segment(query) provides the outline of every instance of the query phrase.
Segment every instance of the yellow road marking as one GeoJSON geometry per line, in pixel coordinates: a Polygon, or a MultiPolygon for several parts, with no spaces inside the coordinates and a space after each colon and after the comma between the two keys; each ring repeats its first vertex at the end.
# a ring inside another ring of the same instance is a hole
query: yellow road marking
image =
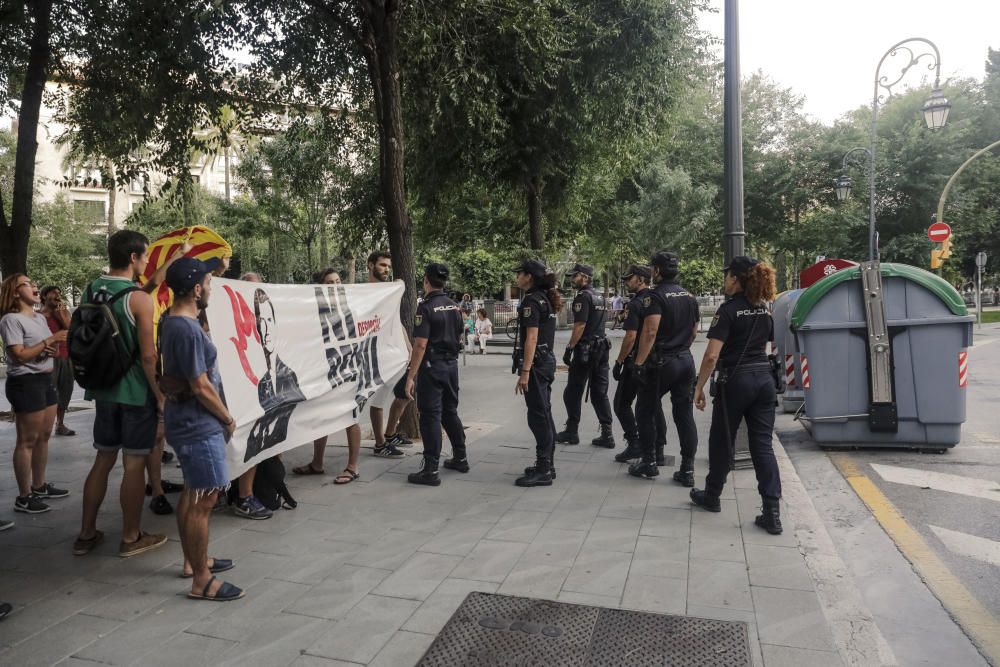
{"type": "Polygon", "coordinates": [[[850,457],[844,454],[830,454],[832,461],[889,536],[943,605],[976,644],[989,661],[1000,666],[1000,623],[965,587],[930,547],[919,533],[909,525],[892,503],[862,471],[850,457]]]}

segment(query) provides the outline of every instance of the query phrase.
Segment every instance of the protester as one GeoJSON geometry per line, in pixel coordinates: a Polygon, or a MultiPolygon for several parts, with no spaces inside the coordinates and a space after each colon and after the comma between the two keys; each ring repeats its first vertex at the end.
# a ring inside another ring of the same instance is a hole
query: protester
{"type": "MultiPolygon", "coordinates": [[[[70,362],[66,342],[61,342],[58,346],[57,352],[53,357],[53,372],[52,377],[58,398],[56,417],[55,434],[61,436],[73,436],[77,434],[65,425],[64,419],[74,388],[74,383],[72,367],[70,362]]],[[[51,285],[41,289],[42,307],[41,313],[45,316],[48,327],[53,334],[68,330],[70,323],[70,312],[63,301],[60,288],[51,285]]]]}
{"type": "Polygon", "coordinates": [[[13,456],[13,465],[18,488],[14,511],[32,514],[47,512],[51,509],[42,499],[67,497],[69,492],[45,482],[49,438],[56,415],[57,395],[52,382],[53,356],[67,336],[66,331],[51,333],[44,316],[33,310],[41,301],[37,285],[24,273],[15,273],[4,280],[0,289],[0,334],[7,351],[7,379],[5,385],[6,396],[15,415],[16,441],[13,456]]]}
{"type": "Polygon", "coordinates": [[[125,346],[133,352],[133,362],[124,376],[108,388],[87,390],[86,398],[97,403],[93,430],[96,458],[84,486],[82,522],[81,530],[73,546],[74,555],[87,555],[103,540],[104,534],[97,529],[97,515],[106,494],[109,475],[122,449],[124,468],[121,485],[122,532],[119,553],[120,557],[131,557],[162,546],[167,540],[166,535],[144,533],[140,528],[144,489],[146,459],[154,447],[158,410],[162,412],[163,397],[156,384],[157,355],[153,332],[153,304],[149,294],[136,288],[135,281],[148,264],[148,239],[134,230],[120,230],[108,238],[109,273],[92,282],[84,295],[85,302],[108,302],[125,346]]]}
{"type": "Polygon", "coordinates": [[[493,328],[492,322],[488,317],[487,312],[484,308],[480,308],[477,312],[478,319],[475,322],[474,327],[473,342],[478,343],[481,354],[486,354],[486,350],[487,342],[492,338],[493,328]]]}
{"type": "MultiPolygon", "coordinates": [[[[355,423],[346,428],[348,447],[348,463],[344,470],[334,478],[334,483],[339,485],[349,483],[359,478],[358,470],[361,441],[361,430],[359,424],[355,423]]],[[[325,474],[324,461],[325,450],[328,440],[328,436],[323,436],[313,441],[313,458],[308,464],[293,468],[292,473],[299,475],[312,475],[325,474]]],[[[342,284],[341,277],[335,269],[328,268],[314,275],[314,282],[318,284],[342,284]]]]}
{"type": "Polygon", "coordinates": [[[218,351],[199,323],[198,315],[209,303],[213,264],[185,256],[176,262],[167,271],[166,281],[175,295],[171,315],[162,322],[159,342],[162,355],[162,383],[168,398],[164,413],[165,436],[177,455],[186,482],[177,507],[178,526],[184,558],[182,576],[193,578],[188,598],[201,600],[228,601],[242,598],[245,591],[227,582],[219,582],[214,575],[233,568],[232,560],[208,557],[209,519],[219,494],[229,487],[229,479],[226,462],[226,444],[235,431],[236,423],[220,396],[221,383],[216,364],[218,351]]]}
{"type": "MultiPolygon", "coordinates": [[[[370,409],[370,416],[375,442],[374,456],[388,458],[401,458],[406,455],[398,447],[413,445],[410,441],[397,431],[399,421],[410,400],[405,394],[405,373],[397,382],[393,389],[394,399],[383,431],[383,408],[372,405],[370,409]]],[[[369,283],[382,283],[391,281],[392,260],[388,251],[381,250],[371,253],[367,261],[369,283]]],[[[406,342],[409,354],[411,344],[407,338],[406,342]]]]}

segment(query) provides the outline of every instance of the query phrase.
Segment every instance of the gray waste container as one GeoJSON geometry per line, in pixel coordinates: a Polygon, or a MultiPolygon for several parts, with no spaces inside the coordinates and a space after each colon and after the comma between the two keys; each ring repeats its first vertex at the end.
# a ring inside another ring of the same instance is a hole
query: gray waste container
{"type": "Polygon", "coordinates": [[[902,447],[928,445],[938,447],[953,446],[960,441],[962,424],[966,419],[967,349],[972,344],[972,320],[960,295],[951,285],[936,275],[908,265],[882,264],[883,291],[893,364],[894,395],[898,414],[897,432],[871,432],[868,421],[870,390],[865,312],[860,268],[844,269],[814,284],[798,297],[792,310],[790,323],[798,342],[805,401],[803,420],[815,440],[822,443],[839,442],[902,447]]]}
{"type": "Polygon", "coordinates": [[[804,290],[797,289],[784,292],[777,297],[773,305],[774,333],[776,352],[779,360],[783,363],[786,383],[786,391],[781,397],[782,410],[787,413],[793,413],[799,410],[804,400],[799,363],[799,354],[796,337],[789,327],[790,323],[791,313],[795,303],[804,290]]]}

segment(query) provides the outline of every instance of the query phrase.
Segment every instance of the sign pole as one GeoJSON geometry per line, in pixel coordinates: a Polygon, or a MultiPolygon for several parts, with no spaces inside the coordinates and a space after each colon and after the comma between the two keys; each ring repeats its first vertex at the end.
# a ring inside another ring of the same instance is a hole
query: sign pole
{"type": "Polygon", "coordinates": [[[977,326],[981,328],[982,320],[982,274],[987,262],[987,256],[985,252],[979,251],[976,256],[977,275],[976,286],[977,321],[977,326]]]}

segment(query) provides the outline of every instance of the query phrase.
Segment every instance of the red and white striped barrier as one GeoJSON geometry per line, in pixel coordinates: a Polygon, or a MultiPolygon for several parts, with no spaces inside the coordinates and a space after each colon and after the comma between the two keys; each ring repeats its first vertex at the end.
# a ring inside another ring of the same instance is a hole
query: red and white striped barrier
{"type": "Polygon", "coordinates": [[[786,385],[788,387],[795,387],[796,383],[794,361],[794,354],[785,354],[785,363],[786,385]]]}
{"type": "Polygon", "coordinates": [[[801,354],[800,362],[802,379],[803,389],[810,389],[811,387],[808,362],[807,358],[805,354],[801,354]]]}
{"type": "Polygon", "coordinates": [[[959,388],[967,388],[969,373],[968,353],[966,349],[959,352],[958,359],[958,372],[959,388]]]}

